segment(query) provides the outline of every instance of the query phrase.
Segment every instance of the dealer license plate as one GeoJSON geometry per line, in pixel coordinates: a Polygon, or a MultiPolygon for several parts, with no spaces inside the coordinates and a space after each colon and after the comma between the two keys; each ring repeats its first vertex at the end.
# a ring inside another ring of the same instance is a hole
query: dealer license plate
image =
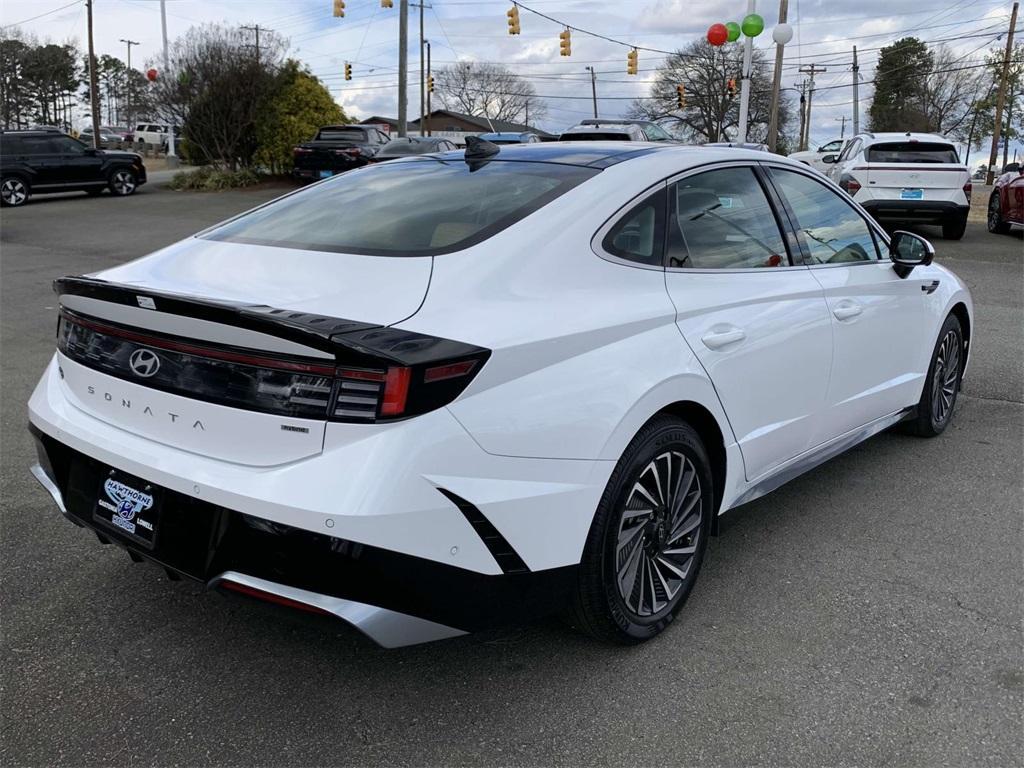
{"type": "Polygon", "coordinates": [[[148,548],[154,547],[158,527],[160,510],[160,489],[146,482],[115,470],[111,470],[100,483],[93,515],[95,519],[107,526],[114,528],[132,540],[148,548]]]}

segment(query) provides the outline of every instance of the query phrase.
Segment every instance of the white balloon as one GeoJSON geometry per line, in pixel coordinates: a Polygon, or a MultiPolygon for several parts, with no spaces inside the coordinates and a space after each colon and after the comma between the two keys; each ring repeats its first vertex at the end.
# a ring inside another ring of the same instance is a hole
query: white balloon
{"type": "Polygon", "coordinates": [[[784,45],[790,42],[793,37],[793,30],[792,26],[784,22],[778,24],[774,29],[772,35],[774,42],[780,45],[784,45]]]}

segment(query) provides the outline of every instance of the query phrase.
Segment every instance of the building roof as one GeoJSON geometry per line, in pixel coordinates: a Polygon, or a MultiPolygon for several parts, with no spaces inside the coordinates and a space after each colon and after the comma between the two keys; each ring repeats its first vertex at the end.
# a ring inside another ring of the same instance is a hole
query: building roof
{"type": "Polygon", "coordinates": [[[387,124],[393,128],[397,128],[397,119],[393,118],[375,115],[362,120],[358,124],[362,125],[375,124],[387,124]]]}
{"type": "MultiPolygon", "coordinates": [[[[502,120],[491,119],[443,109],[431,110],[430,117],[432,122],[438,118],[449,117],[478,126],[480,131],[484,132],[507,133],[519,133],[530,132],[542,137],[551,137],[555,135],[533,126],[502,120]]],[[[409,121],[409,126],[419,127],[419,120],[409,121]]]]}

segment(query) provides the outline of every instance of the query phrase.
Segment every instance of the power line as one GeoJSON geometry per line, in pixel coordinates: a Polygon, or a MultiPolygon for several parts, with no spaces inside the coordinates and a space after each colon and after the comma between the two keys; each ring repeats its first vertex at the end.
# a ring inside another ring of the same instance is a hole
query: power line
{"type": "Polygon", "coordinates": [[[13,27],[48,16],[73,6],[81,4],[83,0],[74,0],[74,1],[65,5],[32,17],[27,18],[22,20],[1,26],[0,29],[6,29],[13,27]]]}

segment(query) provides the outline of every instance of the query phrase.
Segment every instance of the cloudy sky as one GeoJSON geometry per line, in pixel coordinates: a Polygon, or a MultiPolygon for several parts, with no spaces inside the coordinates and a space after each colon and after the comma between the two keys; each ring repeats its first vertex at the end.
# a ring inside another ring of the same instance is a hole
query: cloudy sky
{"type": "MultiPolygon", "coordinates": [[[[828,69],[818,76],[811,130],[812,144],[839,136],[844,115],[848,132],[852,115],[851,48],[857,45],[863,80],[871,81],[880,48],[907,34],[951,46],[964,65],[980,62],[986,50],[1004,44],[1011,3],[1007,0],[867,0],[854,3],[832,0],[789,0],[789,20],[796,34],[785,50],[784,87],[792,88],[801,78],[798,67],[814,62],[828,69]]],[[[522,10],[522,34],[513,38],[506,33],[507,0],[425,0],[425,37],[431,41],[435,68],[461,60],[500,61],[530,80],[549,105],[549,114],[542,127],[555,131],[591,115],[588,65],[597,69],[600,116],[620,115],[634,96],[644,96],[664,55],[641,50],[638,77],[625,75],[626,47],[574,32],[570,59],[558,56],[558,24],[522,10]]],[[[237,25],[258,23],[289,40],[290,54],[306,63],[325,83],[350,115],[396,115],[398,8],[381,10],[379,0],[346,0],[346,16],[340,20],[332,17],[332,0],[167,0],[168,35],[173,39],[195,25],[213,21],[237,25]],[[345,61],[353,62],[354,79],[346,83],[341,74],[345,61]]],[[[747,0],[525,0],[525,5],[560,21],[633,45],[669,52],[704,34],[711,23],[742,19],[747,0]]],[[[157,62],[161,49],[159,0],[95,0],[96,51],[125,57],[122,37],[140,42],[132,51],[133,62],[157,62]]],[[[16,24],[43,39],[85,41],[85,13],[83,0],[4,0],[0,6],[0,25],[16,24]]],[[[418,8],[410,9],[410,118],[418,114],[418,8]]],[[[770,31],[779,17],[776,0],[759,0],[757,7],[768,27],[755,43],[773,56],[770,31]]],[[[870,102],[871,84],[861,87],[862,116],[870,102]]]]}

